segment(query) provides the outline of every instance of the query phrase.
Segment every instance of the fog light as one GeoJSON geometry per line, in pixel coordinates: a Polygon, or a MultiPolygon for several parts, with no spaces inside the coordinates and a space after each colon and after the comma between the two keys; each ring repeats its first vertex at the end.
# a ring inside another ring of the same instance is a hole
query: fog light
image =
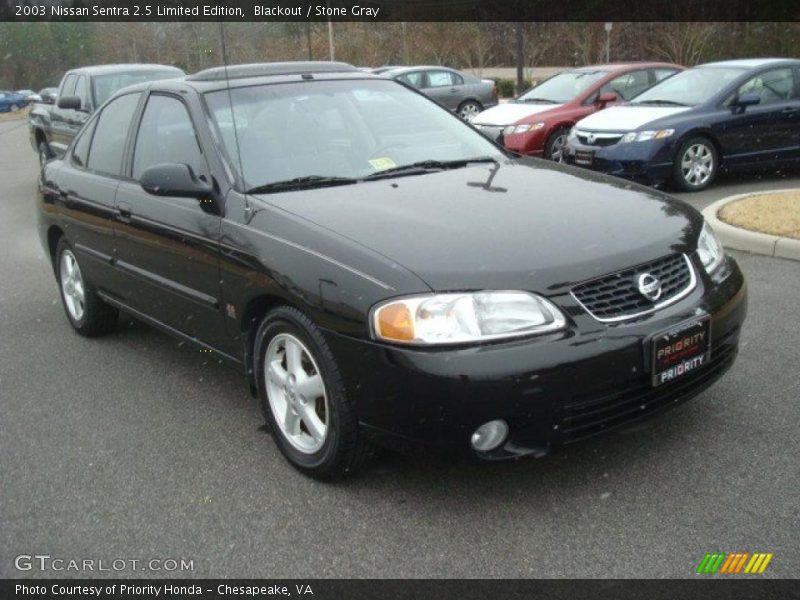
{"type": "Polygon", "coordinates": [[[508,424],[503,420],[493,420],[482,425],[471,435],[471,444],[474,449],[481,452],[486,452],[494,449],[501,445],[505,440],[508,434],[508,424]]]}

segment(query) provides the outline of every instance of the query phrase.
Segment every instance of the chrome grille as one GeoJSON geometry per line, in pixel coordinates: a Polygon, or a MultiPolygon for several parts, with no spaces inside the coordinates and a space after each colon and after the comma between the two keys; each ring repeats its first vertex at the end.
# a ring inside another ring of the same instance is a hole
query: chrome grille
{"type": "Polygon", "coordinates": [[[696,286],[696,278],[691,262],[685,254],[674,254],[659,259],[607,275],[575,286],[572,290],[573,297],[597,320],[608,322],[625,320],[646,314],[673,303],[688,294],[696,286]],[[661,295],[655,303],[644,296],[637,287],[637,278],[647,272],[661,282],[661,295]]]}
{"type": "Polygon", "coordinates": [[[578,139],[581,144],[592,146],[603,147],[613,145],[617,143],[622,138],[624,134],[615,132],[593,132],[580,130],[576,130],[576,134],[578,139]]]}

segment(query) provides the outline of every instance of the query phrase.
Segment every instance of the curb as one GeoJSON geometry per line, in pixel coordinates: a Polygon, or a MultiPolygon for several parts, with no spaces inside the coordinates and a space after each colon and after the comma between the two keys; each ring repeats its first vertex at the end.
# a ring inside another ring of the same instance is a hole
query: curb
{"type": "Polygon", "coordinates": [[[800,261],[800,240],[751,231],[730,225],[718,219],[717,214],[724,205],[749,197],[794,191],[797,189],[782,189],[765,192],[753,192],[729,196],[712,203],[701,211],[704,216],[725,247],[768,256],[790,259],[800,261]]]}

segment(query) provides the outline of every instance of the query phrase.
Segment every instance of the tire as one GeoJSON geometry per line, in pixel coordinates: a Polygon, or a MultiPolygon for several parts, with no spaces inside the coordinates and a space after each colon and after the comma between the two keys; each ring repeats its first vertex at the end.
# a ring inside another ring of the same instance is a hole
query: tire
{"type": "Polygon", "coordinates": [[[334,357],[318,327],[300,311],[289,307],[279,307],[269,312],[260,324],[255,337],[254,362],[258,393],[265,419],[273,434],[273,439],[281,452],[295,468],[314,478],[331,480],[355,474],[372,454],[372,446],[364,437],[359,427],[353,403],[347,396],[342,376],[334,357]]]}
{"type": "Polygon", "coordinates": [[[703,136],[693,136],[682,143],[675,156],[673,167],[673,182],[679,190],[690,192],[699,191],[706,188],[713,183],[719,169],[719,159],[717,151],[713,143],[707,138],[703,136]]]}
{"type": "Polygon", "coordinates": [[[550,136],[545,144],[544,155],[546,159],[561,163],[564,163],[564,150],[569,132],[569,128],[565,127],[558,127],[550,136]]]}
{"type": "Polygon", "coordinates": [[[57,246],[55,262],[54,266],[63,306],[68,319],[74,330],[81,335],[88,337],[95,337],[112,331],[116,326],[118,315],[117,309],[108,305],[102,301],[89,281],[84,276],[73,250],[65,238],[61,237],[57,246]]]}
{"type": "Polygon", "coordinates": [[[460,117],[466,121],[470,121],[482,111],[483,109],[482,105],[477,101],[473,100],[468,100],[461,103],[458,107],[457,112],[460,117]]]}
{"type": "Polygon", "coordinates": [[[19,106],[16,104],[11,104],[9,108],[10,112],[18,112],[19,110],[19,106]]]}
{"type": "Polygon", "coordinates": [[[40,164],[40,167],[44,167],[45,164],[53,157],[49,147],[46,142],[42,141],[38,145],[38,156],[40,164]]]}

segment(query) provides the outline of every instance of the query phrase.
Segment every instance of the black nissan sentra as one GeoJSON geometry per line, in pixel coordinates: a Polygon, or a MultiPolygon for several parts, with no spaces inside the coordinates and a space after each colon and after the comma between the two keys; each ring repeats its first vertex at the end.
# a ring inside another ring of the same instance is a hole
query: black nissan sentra
{"type": "Polygon", "coordinates": [[[619,426],[626,426],[694,396],[721,376],[733,363],[747,304],[743,275],[696,210],[661,193],[601,175],[543,161],[512,158],[456,116],[405,85],[334,63],[284,63],[216,68],[182,79],[144,84],[120,91],[90,119],[63,159],[47,163],[42,172],[40,212],[41,239],[51,258],[69,322],[80,335],[95,336],[112,330],[120,310],[238,364],[261,404],[277,445],[291,463],[312,476],[333,477],[357,470],[375,444],[427,450],[454,449],[490,460],[537,454],[619,426]]]}

